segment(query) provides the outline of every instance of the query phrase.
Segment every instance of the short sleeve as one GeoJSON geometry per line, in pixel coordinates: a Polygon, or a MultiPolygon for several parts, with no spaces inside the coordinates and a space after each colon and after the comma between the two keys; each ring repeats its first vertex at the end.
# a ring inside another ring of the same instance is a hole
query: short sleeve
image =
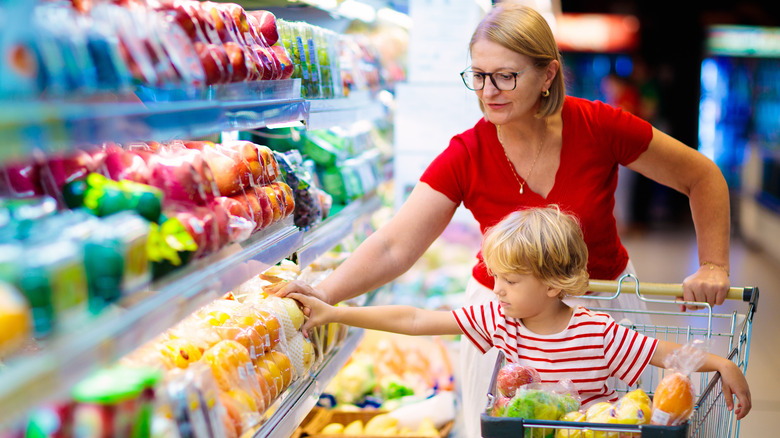
{"type": "Polygon", "coordinates": [[[496,329],[494,309],[492,303],[487,305],[477,306],[469,306],[454,310],[452,312],[463,334],[468,338],[470,342],[484,354],[493,346],[492,338],[492,334],[496,329]]]}
{"type": "Polygon", "coordinates": [[[633,385],[649,363],[654,353],[658,343],[657,339],[651,338],[618,324],[610,317],[610,323],[607,327],[604,338],[605,355],[611,375],[616,377],[629,385],[633,385]]]}
{"type": "Polygon", "coordinates": [[[602,102],[596,102],[596,119],[599,125],[605,128],[606,141],[610,144],[616,161],[625,166],[636,160],[647,149],[652,138],[652,125],[646,121],[624,110],[610,106],[602,102]]]}
{"type": "Polygon", "coordinates": [[[467,170],[465,166],[468,161],[468,154],[466,146],[460,138],[457,136],[452,138],[448,147],[437,156],[426,169],[419,180],[427,184],[437,191],[445,195],[452,201],[459,205],[463,201],[465,190],[464,186],[466,179],[467,170]]]}

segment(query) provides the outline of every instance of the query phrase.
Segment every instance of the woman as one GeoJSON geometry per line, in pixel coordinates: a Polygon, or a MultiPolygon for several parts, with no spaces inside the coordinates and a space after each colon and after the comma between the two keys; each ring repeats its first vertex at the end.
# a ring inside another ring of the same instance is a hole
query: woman
{"type": "MultiPolygon", "coordinates": [[[[474,127],[454,137],[447,148],[429,166],[394,218],[363,242],[356,251],[315,290],[299,283],[289,285],[283,293],[295,291],[315,295],[326,302],[336,303],[377,288],[405,273],[447,226],[461,202],[472,212],[483,233],[507,214],[521,208],[557,204],[580,219],[590,255],[588,267],[591,279],[614,279],[633,270],[619,238],[613,212],[618,166],[623,165],[689,196],[698,245],[700,268],[683,281],[685,300],[722,304],[730,284],[728,278],[730,217],[727,186],[717,166],[695,150],[657,130],[644,120],[601,103],[566,96],[560,55],[548,23],[534,9],[510,3],[500,3],[481,20],[470,41],[471,67],[461,74],[467,87],[475,91],[484,114],[474,127]]],[[[479,413],[485,408],[485,395],[494,357],[465,346],[472,352],[461,352],[463,395],[467,437],[479,436],[479,413]]],[[[493,299],[493,281],[480,258],[466,292],[468,306],[493,299]]]]}

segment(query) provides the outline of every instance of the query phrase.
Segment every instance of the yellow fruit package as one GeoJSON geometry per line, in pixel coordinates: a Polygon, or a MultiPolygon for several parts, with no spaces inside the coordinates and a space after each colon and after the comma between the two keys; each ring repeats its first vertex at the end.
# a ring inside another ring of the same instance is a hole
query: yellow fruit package
{"type": "Polygon", "coordinates": [[[694,409],[695,396],[693,386],[689,376],[693,372],[700,368],[705,361],[708,353],[702,341],[697,340],[683,346],[670,355],[665,362],[666,369],[670,371],[656,387],[652,403],[652,409],[651,424],[673,426],[686,422],[690,417],[694,409]]]}

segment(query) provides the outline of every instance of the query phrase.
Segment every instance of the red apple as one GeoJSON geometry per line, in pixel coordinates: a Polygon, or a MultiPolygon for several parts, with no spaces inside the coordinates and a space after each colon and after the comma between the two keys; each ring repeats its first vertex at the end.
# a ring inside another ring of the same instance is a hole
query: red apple
{"type": "Polygon", "coordinates": [[[282,67],[281,63],[277,58],[275,52],[268,47],[263,45],[254,45],[252,48],[262,61],[264,68],[263,74],[261,79],[266,80],[279,79],[282,75],[282,67]]]}
{"type": "Polygon", "coordinates": [[[219,194],[223,196],[228,196],[237,193],[244,187],[250,184],[252,177],[249,164],[243,158],[239,152],[216,147],[214,148],[205,148],[202,153],[203,158],[208,164],[213,174],[219,194]]]}
{"type": "Polygon", "coordinates": [[[279,62],[280,62],[282,69],[281,75],[279,79],[288,79],[292,76],[294,69],[294,65],[292,59],[284,46],[285,45],[277,44],[270,47],[279,62]]]}
{"type": "Polygon", "coordinates": [[[261,183],[265,181],[259,181],[266,174],[265,164],[262,160],[259,150],[259,145],[249,141],[240,140],[236,141],[226,141],[216,147],[221,150],[226,149],[225,153],[228,154],[238,153],[240,156],[247,164],[251,173],[251,182],[256,183],[261,183]]]}
{"type": "Polygon", "coordinates": [[[534,368],[514,363],[510,363],[503,366],[498,372],[496,385],[501,394],[507,397],[513,397],[517,388],[523,385],[531,383],[539,383],[541,380],[539,373],[534,368]]]}
{"type": "Polygon", "coordinates": [[[232,19],[235,27],[241,36],[249,32],[249,25],[247,20],[247,16],[246,12],[242,6],[236,3],[220,3],[219,8],[227,13],[232,19]]]}
{"type": "Polygon", "coordinates": [[[146,162],[140,154],[134,151],[127,151],[120,149],[111,148],[106,150],[105,155],[100,165],[101,173],[110,179],[117,181],[124,179],[144,184],[148,183],[150,173],[146,162]]]}
{"type": "Polygon", "coordinates": [[[275,15],[268,11],[262,10],[248,11],[247,14],[253,17],[256,22],[256,27],[259,33],[263,38],[265,42],[268,46],[273,46],[279,39],[279,35],[275,15]]]}
{"type": "Polygon", "coordinates": [[[262,229],[270,225],[275,222],[276,211],[272,202],[267,192],[264,187],[255,187],[252,192],[257,199],[260,206],[263,212],[263,218],[262,229]]]}
{"type": "Polygon", "coordinates": [[[262,159],[263,165],[265,172],[265,182],[269,183],[277,180],[280,174],[280,170],[279,165],[276,159],[273,155],[273,151],[269,147],[262,145],[257,145],[259,157],[262,159]]]}
{"type": "MultiPolygon", "coordinates": [[[[232,71],[231,82],[239,82],[246,81],[250,75],[250,66],[251,60],[247,59],[245,50],[242,46],[235,42],[230,41],[223,44],[232,67],[232,71]]],[[[251,67],[254,67],[253,62],[251,67]]]]}
{"type": "Polygon", "coordinates": [[[256,223],[253,217],[247,209],[246,204],[229,197],[217,197],[214,202],[219,204],[228,214],[228,229],[230,242],[240,242],[249,237],[256,227],[256,223]]]}
{"type": "Polygon", "coordinates": [[[15,162],[8,162],[2,167],[0,167],[0,195],[16,198],[24,198],[38,196],[44,194],[41,184],[40,177],[40,166],[34,158],[27,161],[15,162]]]}
{"type": "Polygon", "coordinates": [[[505,407],[512,398],[499,395],[495,402],[491,411],[490,415],[494,417],[499,417],[504,416],[504,411],[505,407]]]}
{"type": "Polygon", "coordinates": [[[230,59],[226,50],[222,45],[201,43],[197,41],[194,46],[205,72],[206,78],[206,83],[209,85],[228,82],[232,74],[232,67],[230,59]]]}

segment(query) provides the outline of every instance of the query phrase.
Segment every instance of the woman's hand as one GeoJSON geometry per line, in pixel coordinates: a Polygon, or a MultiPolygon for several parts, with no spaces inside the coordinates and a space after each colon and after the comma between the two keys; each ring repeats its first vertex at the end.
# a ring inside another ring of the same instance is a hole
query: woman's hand
{"type": "Polygon", "coordinates": [[[322,291],[313,287],[304,281],[297,280],[286,282],[281,282],[268,287],[264,289],[267,293],[280,297],[285,297],[292,293],[296,293],[302,295],[314,297],[324,302],[329,304],[330,302],[327,295],[322,291]]]}
{"type": "Polygon", "coordinates": [[[744,375],[737,365],[730,360],[724,359],[723,364],[718,370],[720,372],[723,384],[722,387],[724,397],[728,410],[731,411],[734,409],[733,395],[737,397],[737,407],[735,411],[736,419],[740,420],[748,414],[752,407],[751,395],[747,381],[744,375]]]}
{"type": "Polygon", "coordinates": [[[290,291],[286,296],[300,302],[303,307],[303,313],[308,317],[301,329],[308,338],[308,330],[315,327],[335,321],[334,320],[336,309],[332,306],[313,296],[290,291]]]}
{"type": "MultiPolygon", "coordinates": [[[[723,304],[730,287],[730,283],[727,272],[720,268],[711,269],[711,265],[703,265],[693,274],[688,277],[682,282],[683,288],[683,301],[708,302],[711,306],[723,304]]],[[[681,311],[685,311],[685,309],[696,310],[701,308],[701,306],[681,306],[681,311]]]]}

